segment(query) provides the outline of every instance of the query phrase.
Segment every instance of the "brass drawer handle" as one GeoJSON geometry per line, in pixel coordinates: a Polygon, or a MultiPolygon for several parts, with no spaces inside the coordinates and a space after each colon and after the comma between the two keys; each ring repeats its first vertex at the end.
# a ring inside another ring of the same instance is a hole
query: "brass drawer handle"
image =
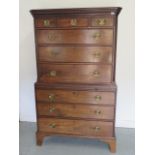
{"type": "Polygon", "coordinates": [[[95,53],[92,55],[96,58],[100,58],[101,57],[101,53],[95,53]]]}
{"type": "Polygon", "coordinates": [[[50,52],[51,56],[57,56],[59,53],[59,51],[52,51],[50,52]]]}
{"type": "Polygon", "coordinates": [[[57,72],[53,70],[52,72],[51,70],[49,74],[51,77],[55,77],[57,74],[57,72]]]}
{"type": "Polygon", "coordinates": [[[70,22],[71,26],[77,26],[77,19],[71,19],[70,22]]]}
{"type": "Polygon", "coordinates": [[[50,19],[51,20],[48,20],[47,19],[43,21],[43,25],[46,27],[53,26],[55,25],[54,20],[50,19]]]}
{"type": "Polygon", "coordinates": [[[46,25],[46,27],[50,26],[50,21],[48,20],[44,20],[43,23],[45,27],[46,25]]]}
{"type": "Polygon", "coordinates": [[[101,33],[97,32],[93,34],[93,38],[96,40],[97,40],[101,37],[101,33]]]}
{"type": "Polygon", "coordinates": [[[54,41],[57,37],[56,34],[48,34],[48,38],[50,41],[54,41]]]}
{"type": "Polygon", "coordinates": [[[49,109],[50,114],[51,113],[55,111],[55,108],[53,107],[49,109]]]}
{"type": "Polygon", "coordinates": [[[48,125],[50,126],[48,127],[52,128],[56,128],[56,124],[54,123],[52,123],[48,125]]]}
{"type": "Polygon", "coordinates": [[[73,91],[72,94],[76,96],[80,95],[79,94],[79,92],[77,91],[73,91]]]}
{"type": "Polygon", "coordinates": [[[101,111],[99,110],[95,110],[95,114],[100,115],[101,113],[101,111]]]}
{"type": "Polygon", "coordinates": [[[100,76],[100,72],[98,71],[94,71],[93,74],[94,77],[99,77],[100,76]]]}
{"type": "Polygon", "coordinates": [[[100,19],[96,19],[96,21],[97,25],[101,26],[105,25],[105,19],[103,18],[98,18],[100,19]]]}
{"type": "Polygon", "coordinates": [[[99,101],[103,98],[101,96],[97,95],[96,94],[95,99],[97,101],[99,101]]]}
{"type": "Polygon", "coordinates": [[[96,132],[100,130],[100,127],[97,126],[92,129],[96,131],[96,132]]]}
{"type": "Polygon", "coordinates": [[[55,100],[55,95],[54,94],[50,94],[48,97],[50,101],[50,102],[54,102],[55,100]]]}

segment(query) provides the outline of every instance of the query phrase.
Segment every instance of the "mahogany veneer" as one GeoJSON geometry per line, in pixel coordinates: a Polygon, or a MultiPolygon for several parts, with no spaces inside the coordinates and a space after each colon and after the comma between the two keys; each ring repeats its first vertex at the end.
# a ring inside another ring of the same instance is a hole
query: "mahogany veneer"
{"type": "Polygon", "coordinates": [[[37,70],[37,81],[35,85],[37,118],[37,130],[36,134],[37,144],[41,145],[45,136],[59,135],[64,136],[70,136],[90,138],[95,138],[108,143],[111,152],[116,152],[115,121],[116,97],[115,71],[116,55],[117,21],[117,17],[121,9],[118,7],[110,7],[108,8],[94,8],[72,9],[59,9],[37,10],[31,10],[34,20],[36,48],[37,70]]]}
{"type": "Polygon", "coordinates": [[[36,92],[36,99],[39,103],[39,101],[44,102],[53,103],[57,102],[66,103],[72,103],[72,104],[76,103],[81,104],[85,104],[108,105],[114,105],[115,103],[115,94],[114,92],[98,91],[80,91],[82,90],[75,91],[69,90],[51,89],[37,89],[36,92]],[[51,95],[53,96],[53,101],[50,100],[52,99],[48,97],[51,95]]]}
{"type": "Polygon", "coordinates": [[[95,46],[91,47],[87,46],[83,47],[81,46],[77,46],[73,45],[75,46],[69,46],[65,47],[59,46],[49,46],[43,47],[45,46],[38,47],[38,49],[39,61],[50,62],[73,62],[71,63],[80,62],[98,62],[106,64],[112,64],[113,55],[112,54],[112,47],[106,47],[100,46],[102,47],[95,46]]]}

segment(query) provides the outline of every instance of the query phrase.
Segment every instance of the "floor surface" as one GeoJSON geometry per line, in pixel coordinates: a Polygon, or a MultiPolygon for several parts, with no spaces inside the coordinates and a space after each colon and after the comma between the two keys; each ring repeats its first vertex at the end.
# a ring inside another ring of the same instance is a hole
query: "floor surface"
{"type": "Polygon", "coordinates": [[[99,141],[98,140],[94,140],[79,138],[58,137],[48,137],[44,139],[44,142],[42,146],[36,146],[35,139],[36,124],[34,123],[24,122],[20,122],[20,128],[19,132],[20,138],[19,140],[20,144],[20,151],[19,155],[134,155],[135,150],[134,145],[135,147],[134,140],[134,129],[120,128],[116,128],[117,146],[117,152],[115,153],[110,153],[107,144],[99,141]]]}

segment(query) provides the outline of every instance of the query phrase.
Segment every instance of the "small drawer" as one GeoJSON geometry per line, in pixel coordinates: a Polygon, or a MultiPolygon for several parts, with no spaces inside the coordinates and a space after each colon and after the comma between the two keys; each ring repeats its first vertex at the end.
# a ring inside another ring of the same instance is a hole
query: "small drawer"
{"type": "Polygon", "coordinates": [[[48,116],[65,117],[83,118],[106,119],[113,120],[114,118],[114,107],[103,106],[93,105],[87,105],[69,104],[64,104],[58,103],[54,104],[48,103],[44,103],[42,102],[37,104],[38,114],[41,116],[48,116]]]}
{"type": "Polygon", "coordinates": [[[57,26],[60,27],[81,27],[88,26],[88,19],[86,18],[58,18],[57,21],[57,26]]]}
{"type": "Polygon", "coordinates": [[[52,27],[50,28],[56,27],[56,18],[48,18],[46,19],[36,19],[35,22],[35,26],[38,27],[42,27],[48,28],[52,27]]]}
{"type": "Polygon", "coordinates": [[[61,47],[55,46],[51,47],[47,46],[49,47],[38,47],[39,55],[39,59],[40,61],[57,62],[102,62],[106,64],[112,64],[112,47],[79,47],[74,46],[70,47],[61,47]]]}
{"type": "Polygon", "coordinates": [[[112,82],[112,65],[98,64],[99,65],[92,64],[94,65],[78,64],[40,64],[40,75],[39,80],[40,82],[53,83],[76,83],[95,84],[108,83],[112,82]]]}
{"type": "Polygon", "coordinates": [[[93,17],[91,21],[91,26],[94,26],[97,27],[95,26],[100,27],[109,26],[113,26],[114,24],[114,20],[112,16],[111,17],[97,16],[98,17],[93,17]]]}
{"type": "Polygon", "coordinates": [[[62,90],[56,90],[36,89],[36,100],[40,102],[57,103],[74,103],[89,104],[93,104],[110,105],[114,105],[115,101],[115,93],[113,92],[104,92],[86,91],[80,91],[62,90]]]}
{"type": "Polygon", "coordinates": [[[113,122],[96,121],[82,120],[61,119],[47,118],[39,118],[38,121],[39,131],[44,132],[58,133],[63,134],[69,134],[80,135],[96,137],[103,137],[101,136],[108,137],[112,137],[113,135],[113,122]]]}
{"type": "Polygon", "coordinates": [[[113,43],[113,29],[98,29],[88,30],[80,29],[82,30],[76,29],[77,30],[72,30],[66,29],[68,30],[37,30],[37,42],[40,44],[97,44],[108,45],[112,45],[113,43]]]}

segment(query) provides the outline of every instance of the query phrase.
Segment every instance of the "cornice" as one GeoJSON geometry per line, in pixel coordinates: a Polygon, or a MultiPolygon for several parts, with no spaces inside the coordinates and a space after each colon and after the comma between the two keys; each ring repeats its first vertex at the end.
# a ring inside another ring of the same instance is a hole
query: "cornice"
{"type": "Polygon", "coordinates": [[[120,7],[104,7],[100,8],[73,8],[57,9],[46,9],[30,10],[30,11],[33,16],[40,15],[58,15],[63,13],[64,14],[80,14],[95,13],[100,13],[109,14],[118,15],[122,8],[120,7]]]}

